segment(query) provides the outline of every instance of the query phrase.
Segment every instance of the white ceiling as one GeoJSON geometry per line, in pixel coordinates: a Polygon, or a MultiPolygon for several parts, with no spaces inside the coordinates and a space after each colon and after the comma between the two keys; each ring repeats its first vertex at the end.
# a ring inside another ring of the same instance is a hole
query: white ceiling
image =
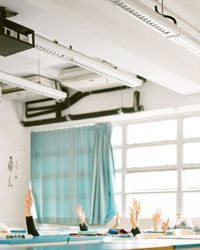
{"type": "MultiPolygon", "coordinates": [[[[12,18],[12,20],[30,28],[35,30],[35,33],[43,35],[67,45],[72,45],[73,49],[92,57],[97,57],[110,62],[124,69],[132,72],[179,93],[184,94],[200,93],[200,57],[195,55],[173,43],[132,18],[106,0],[29,0],[0,0],[0,6],[4,6],[19,13],[16,17],[12,18]]],[[[30,50],[7,57],[0,56],[0,71],[4,71],[21,76],[38,73],[38,61],[40,64],[40,74],[48,77],[55,78],[57,77],[61,69],[70,66],[65,62],[40,52],[35,49],[30,50]]],[[[200,0],[164,0],[164,5],[191,24],[198,30],[200,26],[200,20],[199,16],[200,4],[200,0]]],[[[149,4],[151,0],[142,1],[149,4]]]]}
{"type": "Polygon", "coordinates": [[[200,12],[200,1],[198,0],[175,0],[177,1],[171,0],[164,0],[164,4],[167,5],[165,6],[174,12],[188,22],[198,29],[200,29],[200,20],[199,16],[200,12]]]}

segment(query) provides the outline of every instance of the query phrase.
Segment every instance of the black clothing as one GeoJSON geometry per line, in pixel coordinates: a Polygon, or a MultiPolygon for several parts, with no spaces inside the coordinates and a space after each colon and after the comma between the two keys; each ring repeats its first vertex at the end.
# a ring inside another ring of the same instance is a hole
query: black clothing
{"type": "Polygon", "coordinates": [[[132,227],[131,231],[133,235],[133,236],[137,236],[136,235],[141,233],[141,231],[137,226],[134,230],[132,227]]]}
{"type": "Polygon", "coordinates": [[[35,227],[34,220],[33,222],[33,217],[31,216],[27,217],[26,218],[26,222],[28,234],[30,234],[34,236],[39,236],[39,234],[36,228],[35,227]]]}
{"type": "Polygon", "coordinates": [[[83,225],[79,224],[80,230],[81,231],[88,231],[88,227],[86,223],[81,224],[83,225]]]}
{"type": "MultiPolygon", "coordinates": [[[[39,236],[39,234],[36,228],[35,227],[34,220],[33,222],[33,217],[31,216],[27,217],[26,218],[26,222],[28,234],[30,234],[34,236],[39,236]]],[[[79,224],[80,230],[81,231],[88,231],[88,227],[86,223],[81,224],[83,225],[79,224]]],[[[137,226],[135,229],[131,229],[131,231],[133,235],[134,236],[141,233],[141,231],[137,226]]],[[[107,232],[111,234],[116,234],[120,233],[120,229],[117,229],[113,230],[111,229],[107,232]]]]}
{"type": "MultiPolygon", "coordinates": [[[[122,231],[123,229],[116,229],[112,230],[114,229],[109,229],[108,232],[110,234],[118,234],[123,233],[122,231]]],[[[80,230],[81,231],[88,231],[88,227],[86,223],[81,224],[83,225],[79,224],[80,230]]],[[[131,231],[133,235],[134,236],[141,233],[141,231],[137,226],[135,229],[131,229],[131,231]]],[[[124,230],[124,234],[126,234],[129,233],[124,230]]]]}

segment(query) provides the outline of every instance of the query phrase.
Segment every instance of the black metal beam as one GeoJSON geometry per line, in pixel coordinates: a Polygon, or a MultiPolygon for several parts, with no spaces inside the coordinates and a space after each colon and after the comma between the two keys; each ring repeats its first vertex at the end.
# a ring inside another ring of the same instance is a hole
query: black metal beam
{"type": "MultiPolygon", "coordinates": [[[[65,99],[66,100],[58,105],[55,103],[54,105],[35,107],[27,107],[32,104],[39,103],[39,100],[27,102],[26,105],[26,113],[25,111],[26,118],[31,118],[39,116],[53,113],[60,112],[68,108],[87,96],[94,94],[97,94],[110,92],[117,91],[130,88],[127,86],[121,86],[112,88],[97,90],[85,92],[77,92],[70,97],[65,99]],[[58,108],[59,106],[59,110],[57,110],[58,108]]],[[[50,98],[41,100],[43,102],[51,100],[50,98]]]]}
{"type": "Polygon", "coordinates": [[[25,127],[29,127],[34,126],[51,124],[55,123],[64,122],[72,120],[80,120],[92,118],[96,118],[105,116],[116,115],[120,113],[132,113],[136,112],[133,107],[121,108],[110,110],[108,110],[96,112],[87,113],[75,115],[62,116],[58,118],[52,118],[39,120],[33,121],[22,121],[22,123],[25,127]]]}

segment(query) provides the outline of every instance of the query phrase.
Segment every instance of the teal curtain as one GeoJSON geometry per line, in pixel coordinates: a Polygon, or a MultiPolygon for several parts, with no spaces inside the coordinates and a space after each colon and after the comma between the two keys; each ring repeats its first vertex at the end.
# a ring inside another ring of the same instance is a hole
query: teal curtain
{"type": "Polygon", "coordinates": [[[93,155],[93,173],[91,194],[91,209],[90,224],[103,224],[111,219],[115,213],[113,205],[114,203],[113,183],[114,169],[112,149],[110,140],[111,136],[111,130],[109,125],[105,126],[99,125],[101,126],[97,126],[95,137],[93,155]]]}
{"type": "Polygon", "coordinates": [[[86,213],[86,220],[92,224],[105,224],[110,218],[114,216],[115,211],[114,206],[114,196],[113,191],[114,165],[112,153],[112,149],[110,145],[111,128],[110,124],[99,124],[99,125],[43,132],[35,132],[31,134],[31,181],[38,221],[40,223],[65,224],[74,225],[78,223],[76,212],[76,207],[81,204],[86,213]]]}

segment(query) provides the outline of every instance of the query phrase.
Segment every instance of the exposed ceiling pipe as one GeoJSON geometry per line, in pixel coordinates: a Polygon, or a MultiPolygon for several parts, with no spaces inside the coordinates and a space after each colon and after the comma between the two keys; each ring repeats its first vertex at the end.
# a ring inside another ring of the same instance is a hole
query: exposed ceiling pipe
{"type": "MultiPolygon", "coordinates": [[[[34,126],[49,124],[61,122],[77,120],[81,120],[85,119],[102,117],[120,114],[123,113],[132,113],[137,112],[145,110],[144,109],[143,105],[140,105],[140,93],[139,91],[135,91],[134,94],[134,99],[133,106],[131,107],[121,107],[116,109],[93,112],[79,114],[73,115],[74,114],[69,114],[66,116],[61,116],[61,111],[59,110],[57,111],[56,116],[55,118],[43,119],[41,119],[33,121],[22,121],[22,124],[27,127],[34,126]]],[[[58,105],[61,105],[61,103],[58,103],[58,105]]]]}
{"type": "Polygon", "coordinates": [[[132,113],[141,111],[145,110],[144,109],[142,105],[140,107],[140,111],[137,107],[137,111],[134,107],[122,108],[115,109],[103,111],[86,113],[82,114],[72,115],[70,114],[66,116],[63,116],[59,118],[55,118],[43,119],[32,121],[22,121],[23,126],[27,127],[43,125],[51,124],[61,122],[71,121],[76,120],[81,120],[85,119],[102,117],[114,115],[117,115],[121,113],[132,113]]]}
{"type": "MultiPolygon", "coordinates": [[[[26,117],[27,118],[31,118],[52,113],[55,113],[58,109],[61,111],[63,111],[72,106],[82,99],[90,95],[95,94],[105,93],[110,92],[117,91],[125,89],[129,89],[129,87],[127,86],[122,86],[118,87],[110,88],[106,89],[96,90],[88,92],[76,92],[75,94],[68,98],[63,102],[58,105],[54,104],[55,105],[41,106],[40,104],[40,107],[28,107],[31,106],[33,104],[41,102],[39,101],[41,100],[27,102],[25,107],[26,107],[25,113],[26,117]]],[[[48,101],[51,99],[45,99],[48,101]]]]}

